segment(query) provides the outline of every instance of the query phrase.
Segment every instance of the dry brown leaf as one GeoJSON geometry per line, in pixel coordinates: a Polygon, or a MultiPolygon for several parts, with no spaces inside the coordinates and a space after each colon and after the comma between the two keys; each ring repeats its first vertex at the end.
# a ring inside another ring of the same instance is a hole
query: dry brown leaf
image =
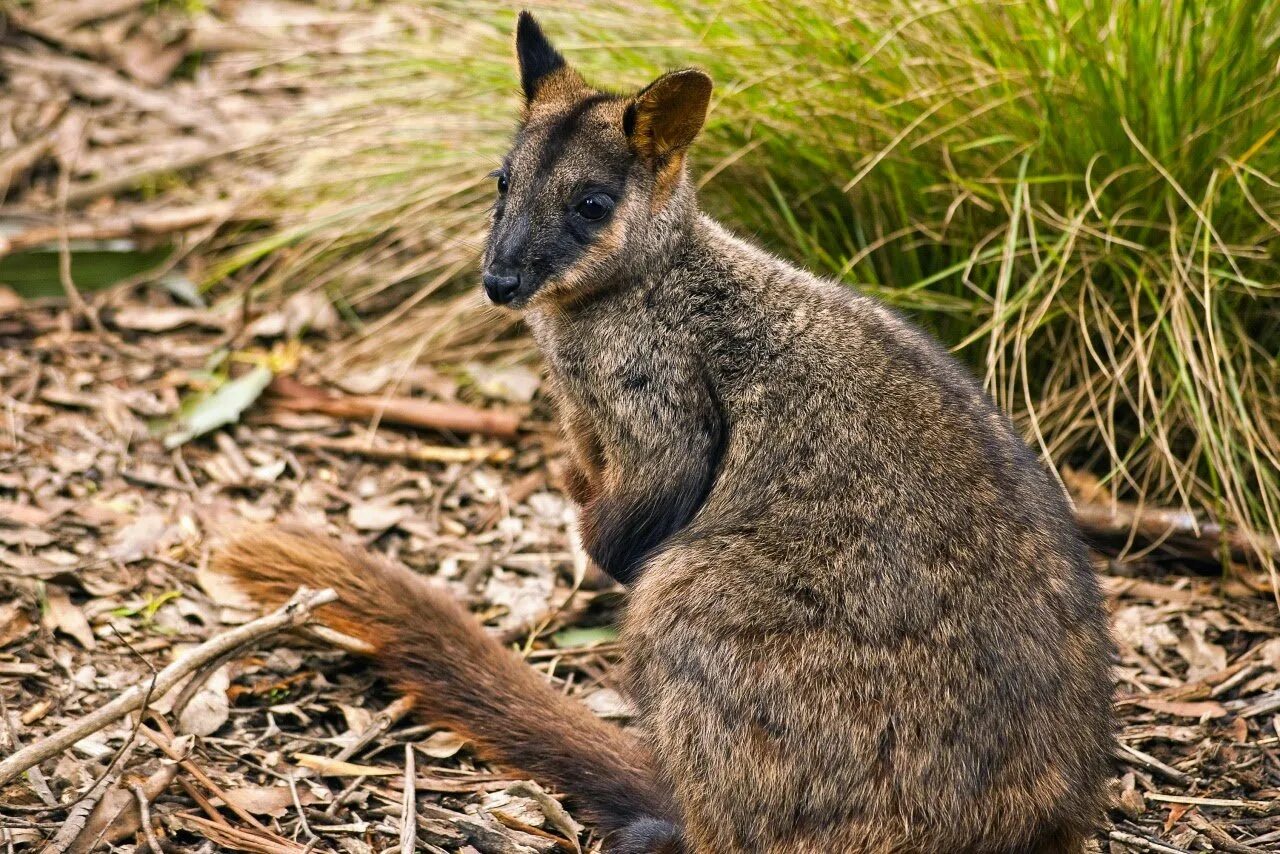
{"type": "Polygon", "coordinates": [[[381,531],[390,528],[412,516],[414,511],[411,507],[377,502],[363,502],[354,504],[349,509],[348,516],[353,526],[362,531],[381,531]]]}
{"type": "Polygon", "coordinates": [[[25,608],[17,602],[0,603],[0,649],[26,637],[35,629],[35,624],[28,615],[25,608]]]}
{"type": "Polygon", "coordinates": [[[617,691],[608,687],[594,692],[585,699],[585,705],[598,716],[607,719],[628,719],[635,716],[635,709],[630,702],[617,691]]]}
{"type": "Polygon", "coordinates": [[[114,538],[108,553],[113,559],[125,563],[136,561],[151,555],[165,537],[170,527],[166,517],[162,512],[144,512],[134,521],[119,531],[114,538]]]}
{"type": "MultiPolygon", "coordinates": [[[[293,796],[287,786],[241,786],[236,788],[224,790],[226,801],[246,812],[256,815],[266,815],[279,818],[293,808],[293,796]]],[[[304,806],[316,803],[320,800],[313,791],[305,787],[298,786],[298,800],[304,806]]]]}
{"type": "Polygon", "coordinates": [[[90,625],[80,608],[72,603],[66,589],[57,585],[47,585],[46,590],[47,609],[44,616],[44,623],[47,628],[60,631],[72,637],[83,647],[88,650],[94,650],[97,645],[90,625]]]}
{"type": "Polygon", "coordinates": [[[229,716],[230,705],[227,693],[230,681],[226,666],[215,671],[191,698],[181,712],[178,722],[178,731],[183,734],[195,735],[200,737],[211,735],[225,724],[229,716]]]}
{"type": "Polygon", "coordinates": [[[1178,652],[1188,664],[1187,681],[1194,682],[1225,669],[1227,665],[1227,653],[1223,647],[1208,640],[1206,635],[1210,627],[1208,620],[1183,614],[1182,621],[1186,629],[1186,634],[1177,644],[1178,652]]]}
{"type": "Polygon", "coordinates": [[[10,312],[14,312],[23,307],[24,301],[13,289],[6,285],[0,284],[0,316],[10,312]]]}
{"type": "Polygon", "coordinates": [[[435,732],[425,740],[417,744],[417,748],[427,756],[440,759],[452,757],[460,751],[469,742],[463,735],[447,730],[435,732]]]}
{"type": "MultiPolygon", "coordinates": [[[[105,843],[115,843],[135,834],[141,827],[141,819],[133,792],[129,788],[117,787],[108,791],[91,813],[84,828],[69,848],[66,854],[86,854],[105,843]]],[[[141,785],[148,801],[153,801],[165,791],[175,778],[178,768],[176,764],[166,763],[150,775],[141,785]]]]}
{"type": "Polygon", "coordinates": [[[353,740],[368,729],[374,721],[374,714],[366,708],[339,702],[338,706],[343,715],[347,728],[346,735],[353,740]]]}
{"type": "Polygon", "coordinates": [[[38,527],[46,524],[51,520],[53,514],[46,510],[29,504],[20,504],[9,501],[0,501],[0,524],[11,526],[31,526],[38,527]]]}

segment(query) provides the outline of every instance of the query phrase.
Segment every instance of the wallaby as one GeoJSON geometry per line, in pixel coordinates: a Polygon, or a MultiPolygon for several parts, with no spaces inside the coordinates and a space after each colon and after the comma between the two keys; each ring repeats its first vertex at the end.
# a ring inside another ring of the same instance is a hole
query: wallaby
{"type": "Polygon", "coordinates": [[[699,212],[684,160],[707,114],[713,83],[701,70],[669,72],[632,96],[590,88],[523,12],[515,39],[525,106],[513,146],[500,168],[482,281],[492,302],[523,310],[544,357],[573,467],[568,489],[581,507],[582,540],[595,562],[631,590],[622,625],[627,688],[637,707],[640,739],[596,719],[493,640],[448,594],[412,572],[301,531],[249,533],[220,554],[218,564],[264,601],[280,602],[301,585],[335,588],[341,600],[326,610],[331,625],[372,645],[380,664],[426,720],[467,733],[484,755],[555,785],[605,837],[608,852],[711,854],[1042,854],[1078,852],[1102,816],[1113,741],[1109,638],[1100,590],[1060,487],[962,367],[922,332],[872,299],[804,272],[733,236],[699,212]]]}

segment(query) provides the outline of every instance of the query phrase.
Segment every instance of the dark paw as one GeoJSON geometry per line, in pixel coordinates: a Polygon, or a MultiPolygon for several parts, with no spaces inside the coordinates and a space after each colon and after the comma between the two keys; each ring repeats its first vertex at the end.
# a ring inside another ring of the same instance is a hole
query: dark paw
{"type": "Polygon", "coordinates": [[[633,822],[614,834],[606,848],[607,854],[684,854],[683,836],[680,827],[668,821],[650,818],[642,818],[633,822]]]}

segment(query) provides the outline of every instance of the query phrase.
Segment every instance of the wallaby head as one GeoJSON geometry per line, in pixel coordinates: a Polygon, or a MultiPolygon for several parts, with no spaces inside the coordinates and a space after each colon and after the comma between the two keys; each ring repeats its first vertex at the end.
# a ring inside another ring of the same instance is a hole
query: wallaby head
{"type": "Polygon", "coordinates": [[[693,192],[684,171],[685,154],[704,123],[712,87],[709,76],[692,68],[667,73],[632,96],[609,93],[590,87],[552,45],[529,12],[520,13],[515,44],[525,105],[513,146],[496,172],[497,196],[483,259],[485,292],[492,302],[518,308],[531,304],[565,305],[590,296],[633,274],[651,274],[667,253],[672,241],[694,214],[693,192]]]}

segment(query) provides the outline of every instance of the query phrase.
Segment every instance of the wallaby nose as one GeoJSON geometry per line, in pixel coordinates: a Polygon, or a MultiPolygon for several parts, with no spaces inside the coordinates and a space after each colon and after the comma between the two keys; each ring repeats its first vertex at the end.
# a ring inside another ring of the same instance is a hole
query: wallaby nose
{"type": "Polygon", "coordinates": [[[496,304],[505,304],[511,301],[517,293],[521,281],[519,272],[495,267],[489,268],[484,274],[482,278],[486,294],[490,300],[496,304]]]}

